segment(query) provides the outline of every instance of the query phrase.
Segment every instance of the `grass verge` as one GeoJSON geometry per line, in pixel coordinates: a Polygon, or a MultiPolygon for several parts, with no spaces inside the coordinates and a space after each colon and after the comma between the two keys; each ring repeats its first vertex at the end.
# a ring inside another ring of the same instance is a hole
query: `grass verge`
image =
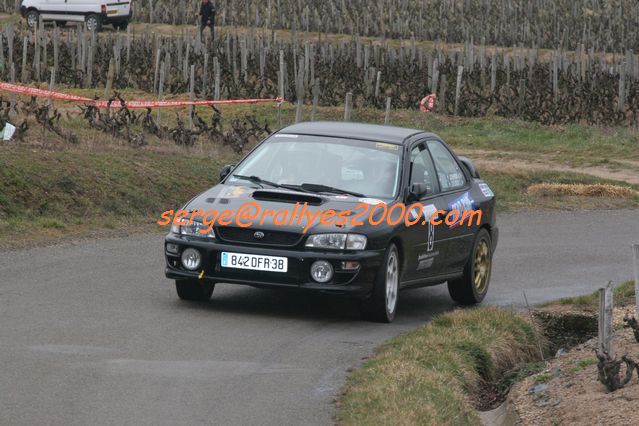
{"type": "MultiPolygon", "coordinates": [[[[599,299],[599,292],[597,291],[590,294],[572,297],[561,298],[557,300],[549,302],[539,305],[539,307],[544,307],[566,305],[572,305],[583,308],[598,309],[599,299]]],[[[614,288],[613,293],[613,302],[618,306],[634,303],[635,297],[634,281],[627,281],[614,288]]]]}
{"type": "Polygon", "coordinates": [[[460,310],[440,315],[423,327],[390,340],[379,349],[376,355],[350,376],[338,404],[337,420],[344,424],[438,424],[475,424],[479,422],[475,409],[481,398],[481,393],[486,384],[496,384],[506,372],[511,371],[516,367],[526,365],[540,358],[540,345],[545,348],[545,342],[531,322],[512,310],[494,307],[460,310]]]}
{"type": "Polygon", "coordinates": [[[217,182],[218,171],[227,158],[179,156],[141,151],[133,153],[129,151],[115,152],[89,152],[77,150],[57,152],[23,149],[13,149],[0,156],[0,246],[15,246],[36,239],[58,238],[67,233],[82,234],[93,231],[113,231],[129,232],[137,229],[150,230],[162,211],[179,207],[195,195],[217,182]]]}

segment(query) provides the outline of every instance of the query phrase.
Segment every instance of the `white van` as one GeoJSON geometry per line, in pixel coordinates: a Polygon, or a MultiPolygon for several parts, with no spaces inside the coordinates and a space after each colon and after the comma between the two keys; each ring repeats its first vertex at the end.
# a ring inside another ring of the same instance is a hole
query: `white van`
{"type": "Polygon", "coordinates": [[[40,17],[45,21],[56,21],[58,26],[64,25],[67,21],[85,22],[87,30],[94,31],[99,31],[103,24],[112,24],[117,29],[125,29],[132,16],[132,0],[22,0],[20,11],[22,15],[27,21],[30,28],[37,25],[40,17]]]}

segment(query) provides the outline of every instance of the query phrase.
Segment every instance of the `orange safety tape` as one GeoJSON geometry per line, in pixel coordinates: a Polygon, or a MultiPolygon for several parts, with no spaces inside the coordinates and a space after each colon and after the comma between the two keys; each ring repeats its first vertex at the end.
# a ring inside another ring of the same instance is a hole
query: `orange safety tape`
{"type": "MultiPolygon", "coordinates": [[[[93,104],[98,108],[121,108],[123,103],[118,100],[112,101],[109,105],[109,101],[99,101],[84,97],[46,90],[4,82],[0,82],[0,91],[4,91],[31,96],[86,103],[93,104]]],[[[274,102],[280,105],[284,100],[280,97],[273,99],[250,99],[228,100],[186,101],[125,101],[126,108],[156,108],[207,105],[244,104],[248,104],[274,102]]]]}

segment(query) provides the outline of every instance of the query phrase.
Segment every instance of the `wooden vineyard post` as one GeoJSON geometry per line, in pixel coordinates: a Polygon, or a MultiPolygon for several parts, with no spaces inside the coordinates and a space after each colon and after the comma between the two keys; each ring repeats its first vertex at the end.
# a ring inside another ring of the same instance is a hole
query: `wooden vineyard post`
{"type": "Polygon", "coordinates": [[[207,90],[208,74],[209,53],[205,51],[204,57],[203,71],[202,78],[202,95],[205,99],[206,97],[207,90]]]}
{"type": "Polygon", "coordinates": [[[157,94],[158,80],[159,72],[159,68],[161,52],[161,51],[159,47],[156,51],[155,59],[154,64],[155,62],[154,69],[153,92],[157,94]]]}
{"type": "MultiPolygon", "coordinates": [[[[162,101],[163,99],[164,86],[165,74],[165,66],[163,61],[160,70],[159,84],[158,91],[158,101],[162,101]]],[[[161,112],[162,108],[157,108],[157,124],[159,128],[161,125],[161,112]]]]}
{"type": "Polygon", "coordinates": [[[311,115],[311,121],[314,121],[317,113],[317,109],[319,100],[320,88],[320,79],[316,78],[314,82],[312,90],[313,90],[313,103],[311,115]]]}
{"type": "MultiPolygon", "coordinates": [[[[195,97],[194,93],[195,89],[195,66],[194,64],[190,66],[190,88],[189,101],[192,102],[194,101],[195,97]]],[[[189,129],[193,131],[193,122],[194,106],[190,104],[189,109],[189,129]]]]}
{"type": "Polygon", "coordinates": [[[462,79],[464,67],[460,65],[458,68],[456,84],[455,92],[455,96],[454,115],[456,116],[458,115],[459,107],[459,100],[461,91],[462,79]]]}
{"type": "Polygon", "coordinates": [[[374,95],[377,103],[377,101],[378,97],[379,99],[381,80],[382,72],[378,70],[376,78],[375,92],[374,95]]]}
{"type": "Polygon", "coordinates": [[[612,282],[610,281],[605,288],[599,289],[599,305],[598,328],[599,351],[608,353],[611,358],[614,358],[612,343],[612,313],[613,303],[612,282]]]}
{"type": "MultiPolygon", "coordinates": [[[[15,84],[16,82],[16,73],[15,66],[12,62],[10,65],[10,74],[11,82],[15,84]]],[[[16,95],[15,93],[11,93],[11,100],[10,111],[13,111],[16,103],[16,95]]]]}
{"type": "Polygon", "coordinates": [[[353,95],[351,91],[346,94],[345,104],[344,117],[344,121],[349,121],[351,120],[352,108],[352,99],[353,95]]]}
{"type": "MultiPolygon", "coordinates": [[[[56,72],[55,70],[52,66],[50,69],[50,80],[48,90],[52,92],[55,86],[55,78],[56,72]]],[[[51,97],[47,100],[47,104],[50,108],[51,107],[53,106],[51,97]]]]}
{"type": "Polygon", "coordinates": [[[21,74],[21,81],[22,83],[26,83],[27,77],[27,60],[28,40],[28,36],[24,36],[23,41],[23,50],[21,74]]]}
{"type": "Polygon", "coordinates": [[[113,83],[115,69],[115,65],[114,60],[112,57],[109,62],[109,66],[108,70],[107,79],[104,95],[104,100],[108,100],[109,98],[113,83]]]}
{"type": "Polygon", "coordinates": [[[221,71],[219,61],[217,57],[214,57],[213,62],[214,60],[214,72],[215,76],[214,87],[214,100],[219,100],[220,98],[220,87],[221,71]]]}
{"type": "MultiPolygon", "coordinates": [[[[284,100],[284,70],[285,66],[284,59],[284,51],[280,49],[279,56],[279,60],[278,91],[280,99],[284,100]]],[[[278,106],[278,119],[279,127],[283,126],[282,125],[281,108],[281,102],[278,106]]]]}
{"type": "Polygon", "coordinates": [[[386,107],[384,124],[388,125],[390,123],[390,119],[391,105],[392,101],[391,97],[387,97],[386,100],[386,107]]]}
{"type": "Polygon", "coordinates": [[[297,99],[296,110],[295,123],[302,121],[303,106],[304,98],[304,62],[304,57],[300,57],[299,59],[298,74],[296,78],[296,89],[297,99]]]}

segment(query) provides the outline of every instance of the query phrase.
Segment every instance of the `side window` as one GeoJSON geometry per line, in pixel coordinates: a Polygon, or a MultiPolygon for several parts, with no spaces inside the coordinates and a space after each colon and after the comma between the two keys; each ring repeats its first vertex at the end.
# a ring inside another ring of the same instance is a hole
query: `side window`
{"type": "Polygon", "coordinates": [[[465,175],[451,154],[441,142],[437,141],[428,141],[427,144],[434,162],[442,192],[453,190],[465,186],[466,182],[465,175]]]}
{"type": "Polygon", "coordinates": [[[439,192],[439,185],[436,176],[435,168],[429,152],[423,145],[419,145],[411,151],[411,169],[410,184],[417,183],[423,183],[427,185],[428,189],[428,194],[434,194],[439,192]]]}

